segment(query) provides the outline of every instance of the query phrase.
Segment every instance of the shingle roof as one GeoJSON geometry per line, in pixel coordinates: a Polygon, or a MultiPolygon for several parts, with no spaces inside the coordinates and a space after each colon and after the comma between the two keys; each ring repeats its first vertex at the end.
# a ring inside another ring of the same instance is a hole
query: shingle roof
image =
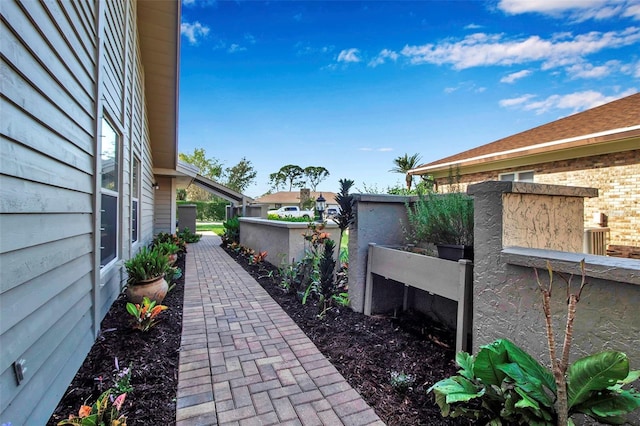
{"type": "MultiPolygon", "coordinates": [[[[566,139],[575,138],[640,125],[640,92],[626,97],[540,126],[460,153],[429,163],[418,166],[413,170],[429,167],[459,162],[477,157],[500,153],[511,150],[525,148],[547,142],[560,141],[566,139]]],[[[586,145],[594,142],[594,138],[586,138],[580,143],[586,145]]],[[[550,151],[556,148],[551,144],[546,150],[550,151]]]]}
{"type": "MultiPolygon", "coordinates": [[[[268,194],[258,198],[254,201],[257,203],[266,204],[286,204],[295,205],[300,203],[300,191],[294,191],[290,192],[286,191],[282,191],[271,194],[268,194]]],[[[327,201],[327,204],[335,204],[335,198],[336,194],[332,192],[322,191],[311,191],[310,197],[316,200],[321,193],[327,201]]]]}

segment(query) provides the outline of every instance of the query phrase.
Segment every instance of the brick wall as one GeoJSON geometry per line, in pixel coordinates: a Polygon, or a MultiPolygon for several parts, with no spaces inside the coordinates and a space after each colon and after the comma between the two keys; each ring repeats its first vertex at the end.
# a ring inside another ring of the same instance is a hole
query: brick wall
{"type": "MultiPolygon", "coordinates": [[[[466,190],[467,185],[488,180],[498,180],[499,173],[534,170],[534,182],[540,183],[598,188],[599,198],[585,198],[585,227],[593,227],[598,225],[593,221],[593,214],[599,212],[608,216],[608,225],[611,229],[610,244],[640,246],[640,149],[618,153],[594,156],[554,162],[542,163],[524,167],[505,169],[489,172],[477,173],[461,176],[459,186],[460,190],[466,190]]],[[[448,191],[447,179],[438,179],[438,190],[444,192],[448,191]]]]}

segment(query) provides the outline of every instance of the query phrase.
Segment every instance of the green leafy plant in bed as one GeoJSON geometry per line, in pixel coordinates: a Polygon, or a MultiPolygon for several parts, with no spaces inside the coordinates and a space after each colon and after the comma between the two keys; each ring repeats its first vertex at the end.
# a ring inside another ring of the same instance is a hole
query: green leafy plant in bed
{"type": "Polygon", "coordinates": [[[628,385],[640,378],[640,371],[630,371],[628,358],[624,353],[615,351],[604,351],[578,359],[570,366],[568,361],[577,304],[585,283],[584,260],[581,264],[583,279],[577,292],[571,293],[571,278],[567,279],[560,275],[566,282],[568,306],[564,340],[561,356],[557,354],[551,314],[551,300],[553,285],[553,271],[548,265],[549,285],[542,284],[536,270],[537,280],[542,296],[548,347],[552,366],[551,370],[543,366],[526,352],[508,340],[500,339],[488,345],[482,346],[475,356],[462,352],[457,354],[456,361],[460,369],[457,375],[437,382],[427,392],[433,392],[443,416],[466,417],[492,425],[512,424],[573,426],[572,416],[581,413],[605,424],[622,424],[626,422],[625,415],[640,407],[640,393],[628,385]]]}

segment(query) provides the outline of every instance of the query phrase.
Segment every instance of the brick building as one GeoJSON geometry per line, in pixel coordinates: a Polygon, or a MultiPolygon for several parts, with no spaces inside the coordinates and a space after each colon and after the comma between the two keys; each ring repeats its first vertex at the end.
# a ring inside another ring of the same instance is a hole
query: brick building
{"type": "Polygon", "coordinates": [[[598,188],[599,194],[598,198],[585,199],[585,228],[607,225],[610,229],[610,244],[622,246],[640,246],[640,92],[600,106],[493,142],[437,161],[421,165],[410,171],[410,175],[429,175],[433,177],[439,190],[445,192],[449,189],[450,169],[459,170],[461,190],[469,184],[490,180],[515,180],[539,183],[591,187],[598,188]]]}

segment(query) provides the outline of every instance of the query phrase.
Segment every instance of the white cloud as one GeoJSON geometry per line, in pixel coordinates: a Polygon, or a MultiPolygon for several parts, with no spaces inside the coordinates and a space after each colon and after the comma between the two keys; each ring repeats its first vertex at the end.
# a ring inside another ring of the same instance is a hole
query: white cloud
{"type": "Polygon", "coordinates": [[[482,28],[482,26],[477,24],[472,23],[465,26],[464,29],[478,29],[482,28]]]}
{"type": "Polygon", "coordinates": [[[500,105],[504,107],[513,106],[517,106],[526,111],[533,111],[537,114],[541,114],[556,109],[570,109],[572,114],[595,107],[615,100],[636,93],[638,89],[632,88],[612,96],[607,96],[599,92],[591,90],[576,92],[564,95],[552,95],[542,100],[536,101],[532,100],[533,95],[526,95],[520,98],[500,101],[500,105]]]}
{"type": "Polygon", "coordinates": [[[623,14],[624,17],[631,17],[631,18],[636,20],[640,20],[640,4],[630,5],[623,14]]]}
{"type": "Polygon", "coordinates": [[[506,83],[510,84],[522,78],[524,78],[532,74],[532,70],[523,70],[509,74],[506,76],[500,79],[501,84],[502,83],[506,83]]]}
{"type": "Polygon", "coordinates": [[[256,40],[254,36],[250,33],[245,33],[244,36],[245,41],[246,41],[251,44],[255,44],[256,42],[256,40]]]}
{"type": "Polygon", "coordinates": [[[536,96],[531,94],[527,94],[516,98],[504,99],[500,101],[499,100],[499,105],[503,107],[511,107],[523,104],[527,102],[527,101],[532,98],[536,96]]]}
{"type": "Polygon", "coordinates": [[[206,37],[210,31],[209,27],[203,25],[197,21],[193,23],[183,22],[180,28],[182,36],[183,35],[186,37],[190,44],[194,45],[198,44],[201,39],[206,37]]]}
{"type": "Polygon", "coordinates": [[[554,1],[548,0],[500,0],[498,4],[499,9],[508,14],[538,13],[558,18],[562,18],[580,22],[591,19],[598,20],[608,19],[620,16],[629,17],[636,19],[640,19],[640,12],[637,0],[558,0],[554,1]]]}
{"type": "Polygon", "coordinates": [[[349,48],[351,49],[346,49],[341,51],[338,56],[337,61],[340,62],[346,62],[350,63],[352,62],[356,63],[361,61],[360,57],[359,56],[359,49],[355,48],[349,48]]]}
{"type": "Polygon", "coordinates": [[[361,151],[373,151],[373,149],[368,147],[363,147],[358,149],[361,151]]]}
{"type": "Polygon", "coordinates": [[[299,42],[294,45],[297,55],[314,55],[325,54],[330,53],[335,50],[335,46],[331,45],[326,46],[318,47],[311,46],[308,42],[299,42]]]}
{"type": "Polygon", "coordinates": [[[601,78],[606,76],[617,70],[621,69],[621,65],[619,61],[611,60],[600,66],[595,66],[589,63],[578,63],[571,66],[566,69],[567,74],[572,78],[583,78],[587,79],[594,78],[601,78]]]}
{"type": "Polygon", "coordinates": [[[495,34],[491,35],[482,33],[472,34],[459,41],[447,41],[437,44],[427,44],[419,46],[405,46],[400,53],[405,56],[414,64],[430,63],[439,65],[450,64],[457,69],[463,69],[480,66],[511,65],[535,61],[542,61],[544,69],[580,62],[582,57],[608,48],[613,48],[635,44],[640,41],[640,28],[630,27],[624,30],[603,33],[594,31],[572,37],[565,33],[559,38],[543,39],[538,36],[531,36],[525,39],[508,40],[503,34],[495,34]]]}
{"type": "Polygon", "coordinates": [[[186,7],[193,7],[197,6],[202,7],[217,6],[217,1],[215,0],[182,0],[182,5],[186,7]]]}
{"type": "Polygon", "coordinates": [[[228,50],[229,53],[235,53],[244,51],[248,50],[246,48],[241,46],[242,45],[237,44],[233,43],[235,44],[231,44],[228,50]]]}
{"type": "Polygon", "coordinates": [[[399,57],[398,53],[395,52],[388,49],[383,49],[375,58],[368,63],[368,66],[375,67],[379,65],[384,64],[387,59],[389,59],[395,62],[399,57]]]}
{"type": "Polygon", "coordinates": [[[378,151],[381,152],[389,152],[393,151],[393,148],[387,147],[382,147],[384,148],[379,148],[378,151]]]}

